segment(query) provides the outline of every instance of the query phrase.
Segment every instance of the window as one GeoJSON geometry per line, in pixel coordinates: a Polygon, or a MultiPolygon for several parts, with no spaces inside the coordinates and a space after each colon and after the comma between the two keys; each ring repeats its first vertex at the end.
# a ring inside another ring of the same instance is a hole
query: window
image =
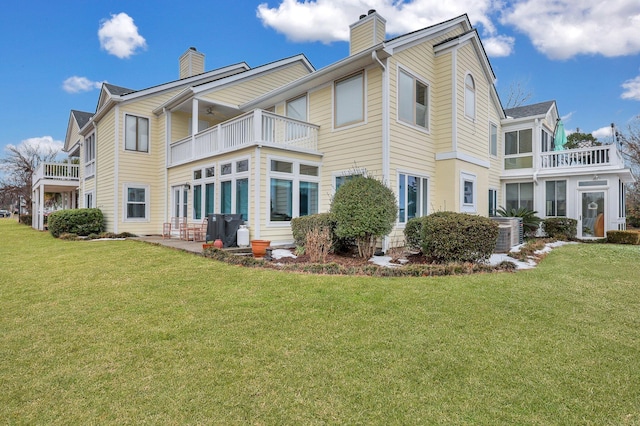
{"type": "Polygon", "coordinates": [[[307,99],[306,95],[304,95],[289,101],[286,104],[286,116],[298,120],[303,121],[307,121],[307,99]]]}
{"type": "Polygon", "coordinates": [[[131,185],[125,185],[124,191],[125,199],[125,220],[148,220],[148,186],[144,185],[131,185]]]}
{"type": "Polygon", "coordinates": [[[352,179],[357,176],[362,176],[362,173],[356,173],[352,174],[345,174],[340,176],[336,176],[335,179],[335,190],[337,191],[341,185],[352,179]]]}
{"type": "Polygon", "coordinates": [[[405,223],[410,219],[427,215],[428,211],[428,179],[420,177],[404,174],[399,174],[398,179],[399,223],[405,223]]]}
{"type": "Polygon", "coordinates": [[[505,133],[505,170],[524,168],[529,168],[533,167],[532,144],[532,129],[523,129],[525,130],[514,131],[505,133]]]}
{"type": "Polygon", "coordinates": [[[533,182],[529,183],[514,183],[506,184],[506,210],[525,208],[529,210],[533,210],[533,182]]]}
{"type": "Polygon", "coordinates": [[[489,201],[488,199],[489,205],[488,216],[493,217],[497,216],[497,191],[493,189],[489,189],[489,201]]]}
{"type": "Polygon", "coordinates": [[[125,149],[130,151],[149,152],[149,122],[147,118],[138,117],[130,115],[125,115],[125,149]]]}
{"type": "Polygon", "coordinates": [[[465,114],[468,118],[475,119],[476,111],[476,107],[475,98],[476,92],[475,83],[473,77],[468,73],[465,78],[465,114]]]}
{"type": "Polygon", "coordinates": [[[461,182],[461,212],[476,213],[476,176],[468,173],[461,173],[460,184],[461,182]]]}
{"type": "Polygon", "coordinates": [[[194,213],[193,215],[194,219],[202,219],[202,185],[194,185],[193,190],[193,205],[194,213]]]}
{"type": "Polygon", "coordinates": [[[194,181],[193,190],[193,220],[200,220],[206,218],[210,214],[214,214],[215,184],[214,180],[215,176],[214,172],[215,168],[212,166],[193,170],[193,176],[194,181]]]}
{"type": "Polygon", "coordinates": [[[85,139],[84,146],[84,152],[85,168],[84,177],[87,178],[95,175],[95,163],[96,153],[95,138],[95,134],[91,134],[90,136],[85,139]]]}
{"type": "Polygon", "coordinates": [[[553,148],[549,134],[546,130],[542,129],[541,132],[541,150],[542,152],[546,152],[553,151],[553,148]]]}
{"type": "Polygon", "coordinates": [[[339,127],[363,121],[364,119],[364,74],[362,72],[335,82],[335,98],[334,113],[335,127],[339,127]]]}
{"type": "MultiPolygon", "coordinates": [[[[228,163],[226,163],[220,166],[221,176],[224,176],[224,180],[220,182],[220,213],[225,214],[241,214],[242,219],[246,222],[249,218],[249,211],[248,207],[249,203],[249,159],[243,159],[228,163]]],[[[207,206],[207,211],[213,211],[213,198],[206,202],[207,206]]],[[[208,189],[213,195],[213,185],[208,189]]]]}
{"type": "Polygon", "coordinates": [[[490,155],[493,156],[497,156],[498,151],[497,144],[498,146],[497,139],[497,125],[493,123],[490,123],[490,134],[489,147],[490,155]]]}
{"type": "Polygon", "coordinates": [[[84,196],[85,204],[84,208],[94,208],[94,204],[93,200],[94,196],[93,192],[86,192],[84,196]]]}
{"type": "Polygon", "coordinates": [[[302,163],[295,161],[276,160],[272,159],[270,163],[270,222],[288,222],[293,217],[305,216],[318,213],[319,193],[319,167],[315,165],[302,163]]]}
{"type": "Polygon", "coordinates": [[[546,181],[546,216],[566,216],[566,181],[546,181]]]}
{"type": "Polygon", "coordinates": [[[400,70],[398,80],[398,115],[400,120],[419,127],[428,128],[428,86],[405,72],[400,70]]]}

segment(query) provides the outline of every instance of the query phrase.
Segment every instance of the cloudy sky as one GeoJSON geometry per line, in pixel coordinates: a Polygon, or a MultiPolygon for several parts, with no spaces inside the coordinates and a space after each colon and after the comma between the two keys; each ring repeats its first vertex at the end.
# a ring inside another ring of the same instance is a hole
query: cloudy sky
{"type": "Polygon", "coordinates": [[[519,1],[481,0],[286,0],[265,2],[244,0],[224,1],[209,0],[136,2],[115,0],[107,2],[28,0],[3,3],[0,17],[0,156],[6,146],[35,141],[43,144],[60,145],[64,139],[70,109],[94,112],[100,87],[104,81],[137,90],[178,79],[178,57],[191,46],[206,54],[206,70],[243,61],[256,66],[303,52],[314,66],[319,69],[346,56],[348,52],[348,26],[370,9],[376,9],[387,21],[387,36],[391,37],[428,26],[466,13],[477,28],[498,79],[497,85],[503,104],[507,103],[510,87],[517,86],[530,95],[529,104],[555,99],[568,129],[592,132],[606,143],[610,135],[610,123],[622,128],[640,113],[640,0],[523,0],[519,1]]]}

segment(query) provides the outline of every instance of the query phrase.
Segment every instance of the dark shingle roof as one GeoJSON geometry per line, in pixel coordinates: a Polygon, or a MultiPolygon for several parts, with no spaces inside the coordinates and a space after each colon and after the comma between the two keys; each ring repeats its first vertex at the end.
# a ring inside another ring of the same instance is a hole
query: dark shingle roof
{"type": "Polygon", "coordinates": [[[85,112],[84,111],[72,110],[71,112],[75,118],[76,122],[77,122],[80,129],[84,127],[91,118],[93,115],[93,113],[85,112]]]}
{"type": "Polygon", "coordinates": [[[514,118],[520,118],[543,115],[547,113],[551,107],[555,102],[554,100],[535,104],[506,109],[504,110],[506,116],[514,118]]]}
{"type": "Polygon", "coordinates": [[[119,96],[121,95],[125,95],[130,93],[135,92],[135,90],[113,85],[112,84],[104,83],[105,88],[106,87],[110,94],[119,96]]]}

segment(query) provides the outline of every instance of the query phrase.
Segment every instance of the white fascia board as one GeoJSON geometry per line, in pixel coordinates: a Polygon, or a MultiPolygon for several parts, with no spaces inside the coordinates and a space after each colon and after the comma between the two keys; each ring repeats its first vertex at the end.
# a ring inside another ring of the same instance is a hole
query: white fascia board
{"type": "Polygon", "coordinates": [[[314,88],[348,75],[359,70],[363,69],[372,64],[377,62],[372,55],[374,51],[380,60],[387,58],[391,55],[386,51],[384,42],[373,47],[343,59],[327,66],[256,98],[244,104],[240,105],[240,109],[247,111],[258,108],[264,108],[291,98],[296,95],[307,92],[314,88]]]}
{"type": "Polygon", "coordinates": [[[448,21],[407,34],[386,42],[385,45],[392,54],[418,43],[425,41],[425,39],[433,38],[449,31],[454,27],[458,25],[462,25],[465,32],[471,30],[471,25],[467,15],[462,15],[449,21],[448,21]]]}

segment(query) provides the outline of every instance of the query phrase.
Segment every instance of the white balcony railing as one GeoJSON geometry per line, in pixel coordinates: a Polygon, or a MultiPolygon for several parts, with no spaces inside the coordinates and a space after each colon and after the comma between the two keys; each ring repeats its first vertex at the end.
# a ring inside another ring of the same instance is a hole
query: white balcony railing
{"type": "Polygon", "coordinates": [[[294,149],[317,150],[317,142],[318,126],[281,116],[262,110],[257,110],[248,113],[171,144],[169,150],[169,166],[172,166],[212,156],[222,152],[238,149],[244,146],[257,143],[268,144],[294,149]]]}
{"type": "Polygon", "coordinates": [[[34,184],[43,179],[54,180],[75,181],[79,180],[79,167],[77,164],[61,163],[41,163],[33,176],[32,183],[34,184]]]}
{"type": "Polygon", "coordinates": [[[542,153],[540,157],[540,169],[574,168],[600,166],[624,166],[624,161],[621,155],[614,145],[604,145],[585,148],[575,149],[542,153]]]}

